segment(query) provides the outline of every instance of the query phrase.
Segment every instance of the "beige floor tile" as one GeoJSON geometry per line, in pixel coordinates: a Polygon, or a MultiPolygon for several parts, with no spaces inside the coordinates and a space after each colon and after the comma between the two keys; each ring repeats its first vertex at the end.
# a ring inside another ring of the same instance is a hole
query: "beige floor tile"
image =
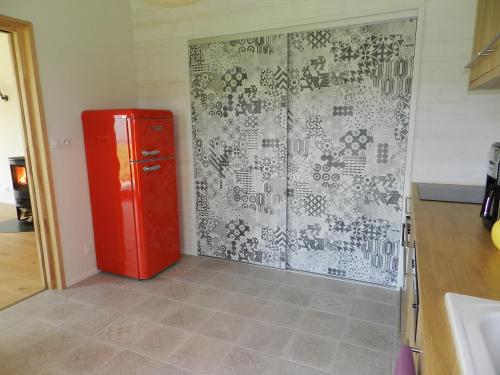
{"type": "Polygon", "coordinates": [[[261,322],[254,322],[249,325],[241,335],[238,341],[239,345],[268,354],[276,356],[281,356],[292,335],[293,331],[289,329],[261,322]]]}
{"type": "Polygon", "coordinates": [[[205,259],[201,263],[197,265],[197,268],[205,270],[223,272],[228,268],[228,264],[232,263],[231,262],[231,261],[215,258],[205,257],[203,256],[199,258],[205,259]]]}
{"type": "Polygon", "coordinates": [[[256,267],[250,264],[238,262],[236,261],[225,261],[225,265],[222,271],[221,269],[221,273],[222,272],[238,275],[241,276],[247,276],[251,274],[254,268],[256,268],[256,267]]]}
{"type": "Polygon", "coordinates": [[[167,314],[167,313],[180,304],[180,302],[165,298],[152,296],[146,300],[130,310],[129,313],[136,316],[147,319],[157,321],[161,321],[167,314]]]}
{"type": "Polygon", "coordinates": [[[158,278],[165,279],[175,279],[182,276],[183,275],[190,271],[195,267],[192,265],[182,263],[178,263],[166,269],[157,275],[158,278]]]}
{"type": "Polygon", "coordinates": [[[399,304],[398,303],[398,294],[396,290],[389,289],[380,287],[359,284],[357,290],[356,297],[367,300],[395,305],[399,304]]]}
{"type": "Polygon", "coordinates": [[[252,295],[257,297],[264,298],[269,298],[276,290],[281,284],[269,281],[261,280],[254,278],[246,278],[241,284],[238,290],[238,292],[252,295]]]}
{"type": "Polygon", "coordinates": [[[284,270],[274,269],[267,267],[262,267],[254,266],[250,271],[248,275],[257,279],[271,281],[280,283],[284,280],[286,272],[284,270]]]}
{"type": "Polygon", "coordinates": [[[300,330],[334,339],[342,339],[348,319],[347,317],[311,310],[307,310],[304,315],[299,325],[300,330]]]}
{"type": "Polygon", "coordinates": [[[169,361],[170,362],[181,367],[198,373],[209,374],[217,368],[231,348],[231,345],[221,341],[198,335],[192,336],[183,344],[170,356],[169,361]]]}
{"type": "Polygon", "coordinates": [[[143,335],[154,327],[152,322],[130,316],[121,316],[98,332],[95,337],[110,343],[127,348],[134,345],[140,338],[143,335]]]}
{"type": "Polygon", "coordinates": [[[388,326],[364,321],[352,318],[354,319],[349,319],[346,329],[343,341],[352,344],[389,353],[393,352],[394,339],[395,335],[395,329],[388,326]]]}
{"type": "Polygon", "coordinates": [[[96,285],[81,293],[75,294],[72,298],[81,301],[113,309],[120,312],[129,310],[141,302],[145,301],[148,297],[147,295],[130,290],[124,289],[117,287],[105,285],[96,285]]]}
{"type": "Polygon", "coordinates": [[[177,279],[182,281],[194,283],[202,285],[206,285],[206,281],[209,280],[214,277],[217,276],[218,273],[212,271],[200,269],[201,268],[195,268],[191,270],[190,270],[177,278],[177,279]]]}
{"type": "Polygon", "coordinates": [[[283,279],[283,283],[291,285],[298,286],[303,288],[316,289],[318,286],[318,279],[321,277],[314,275],[290,271],[286,271],[283,279]]]}
{"type": "Polygon", "coordinates": [[[66,299],[64,301],[52,304],[44,308],[37,314],[36,313],[36,318],[53,324],[60,325],[81,311],[86,309],[88,305],[77,301],[66,299]]]}
{"type": "Polygon", "coordinates": [[[198,292],[201,288],[201,286],[191,283],[176,280],[172,279],[167,281],[162,289],[156,294],[159,296],[179,301],[185,301],[196,292],[198,292]]]}
{"type": "Polygon", "coordinates": [[[223,273],[218,272],[212,277],[204,281],[202,285],[210,286],[221,289],[229,291],[235,291],[239,289],[248,279],[235,275],[231,274],[223,273]]]}
{"type": "Polygon", "coordinates": [[[352,310],[350,314],[353,317],[378,323],[385,324],[395,327],[397,321],[398,307],[391,304],[387,304],[364,300],[354,299],[353,301],[352,310]]]}
{"type": "Polygon", "coordinates": [[[246,294],[237,293],[231,297],[228,301],[221,306],[218,307],[220,310],[241,316],[248,317],[254,317],[262,307],[266,301],[262,299],[246,294]]]}
{"type": "Polygon", "coordinates": [[[26,338],[28,345],[18,354],[21,355],[32,364],[42,364],[45,366],[50,366],[63,358],[72,350],[85,343],[85,339],[80,336],[57,328],[44,336],[40,339],[31,339],[28,335],[26,338]]]}
{"type": "Polygon", "coordinates": [[[207,321],[204,324],[199,331],[200,334],[224,341],[234,343],[240,336],[249,323],[248,320],[243,318],[218,312],[207,321]]]}
{"type": "Polygon", "coordinates": [[[279,301],[294,305],[305,307],[309,305],[313,296],[313,292],[309,289],[307,289],[289,285],[281,285],[273,294],[271,298],[274,301],[279,301]]]}
{"type": "Polygon", "coordinates": [[[185,330],[192,331],[199,329],[210,317],[214,315],[214,311],[210,310],[200,307],[188,304],[182,303],[167,313],[166,317],[162,319],[162,323],[171,326],[181,329],[185,330]]]}
{"type": "Polygon", "coordinates": [[[189,373],[181,369],[153,359],[144,356],[139,354],[128,351],[122,351],[109,362],[98,374],[103,375],[163,375],[188,375],[189,373]]]}
{"type": "Polygon", "coordinates": [[[289,328],[296,328],[305,313],[305,309],[298,306],[278,302],[266,301],[261,308],[257,314],[255,318],[259,320],[271,323],[289,328]]]}
{"type": "Polygon", "coordinates": [[[217,308],[221,306],[227,302],[234,293],[211,287],[202,287],[194,293],[185,301],[199,306],[211,308],[217,308]]]}
{"type": "Polygon", "coordinates": [[[132,350],[159,360],[166,360],[171,353],[181,345],[187,337],[187,333],[185,331],[171,327],[159,325],[152,330],[143,335],[135,344],[130,347],[132,350]]]}
{"type": "Polygon", "coordinates": [[[117,347],[93,340],[88,340],[82,345],[71,351],[58,361],[54,366],[56,371],[60,371],[64,373],[77,375],[84,374],[92,374],[111,360],[118,350],[117,347]]]}
{"type": "Polygon", "coordinates": [[[227,356],[226,356],[221,364],[214,373],[218,375],[275,375],[278,373],[279,359],[251,350],[238,347],[233,347],[227,356]]]}
{"type": "Polygon", "coordinates": [[[329,294],[339,294],[352,297],[356,295],[359,284],[353,282],[341,280],[334,278],[321,277],[323,278],[318,278],[317,290],[322,291],[329,294]]]}
{"type": "Polygon", "coordinates": [[[92,336],[96,334],[106,326],[122,315],[114,310],[107,309],[92,305],[86,305],[86,307],[70,316],[61,323],[59,327],[88,336],[92,336]]]}
{"type": "Polygon", "coordinates": [[[285,360],[280,360],[278,367],[275,372],[275,375],[329,375],[329,373],[316,369],[285,360]]]}
{"type": "Polygon", "coordinates": [[[390,374],[392,371],[392,355],[355,346],[344,343],[341,343],[335,360],[334,370],[334,374],[345,375],[355,375],[362,374],[383,375],[390,374]]]}
{"type": "Polygon", "coordinates": [[[335,314],[344,315],[348,315],[352,312],[353,299],[350,297],[337,294],[327,294],[323,292],[314,295],[311,302],[308,308],[312,309],[335,314]]]}
{"type": "Polygon", "coordinates": [[[29,298],[21,302],[0,311],[0,319],[13,322],[31,317],[38,313],[43,309],[52,304],[65,301],[64,297],[52,291],[44,291],[29,298]]]}
{"type": "Polygon", "coordinates": [[[304,333],[296,332],[294,335],[285,355],[286,358],[299,363],[319,369],[327,371],[331,371],[333,367],[335,357],[338,346],[338,342],[326,338],[304,333]]]}

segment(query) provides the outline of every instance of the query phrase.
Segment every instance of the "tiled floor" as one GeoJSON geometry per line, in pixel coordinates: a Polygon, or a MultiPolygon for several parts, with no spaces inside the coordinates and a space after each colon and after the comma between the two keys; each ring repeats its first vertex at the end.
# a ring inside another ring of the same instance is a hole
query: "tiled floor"
{"type": "Polygon", "coordinates": [[[201,257],[185,256],[180,263],[149,281],[138,281],[100,273],[65,291],[46,291],[6,310],[0,311],[0,374],[157,374],[186,375],[190,374],[243,375],[287,374],[294,375],[326,375],[391,374],[396,345],[397,294],[393,291],[349,282],[201,257]]]}

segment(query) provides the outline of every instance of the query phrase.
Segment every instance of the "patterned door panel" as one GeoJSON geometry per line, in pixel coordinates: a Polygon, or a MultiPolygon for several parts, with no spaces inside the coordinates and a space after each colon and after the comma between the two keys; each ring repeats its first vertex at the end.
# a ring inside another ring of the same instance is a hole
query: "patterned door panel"
{"type": "Polygon", "coordinates": [[[286,140],[287,76],[287,35],[274,35],[263,37],[190,45],[190,58],[191,97],[195,177],[198,250],[199,254],[282,268],[286,265],[286,164],[287,144],[286,140]]]}
{"type": "Polygon", "coordinates": [[[288,68],[289,72],[288,121],[289,156],[288,161],[288,240],[287,267],[296,269],[392,286],[396,285],[401,222],[402,218],[401,208],[404,183],[411,85],[414,54],[416,20],[407,19],[368,25],[354,26],[289,34],[288,68]]]}

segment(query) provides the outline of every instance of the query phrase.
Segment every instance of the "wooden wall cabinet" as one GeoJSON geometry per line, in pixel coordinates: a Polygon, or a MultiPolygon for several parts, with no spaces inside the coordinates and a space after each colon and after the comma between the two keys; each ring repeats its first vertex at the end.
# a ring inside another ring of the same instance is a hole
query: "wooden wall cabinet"
{"type": "MultiPolygon", "coordinates": [[[[493,41],[500,32],[500,0],[478,0],[473,49],[473,56],[477,56],[482,51],[493,41]]],[[[470,66],[469,89],[500,89],[500,40],[498,40],[491,47],[491,51],[482,56],[478,57],[470,66]]]]}

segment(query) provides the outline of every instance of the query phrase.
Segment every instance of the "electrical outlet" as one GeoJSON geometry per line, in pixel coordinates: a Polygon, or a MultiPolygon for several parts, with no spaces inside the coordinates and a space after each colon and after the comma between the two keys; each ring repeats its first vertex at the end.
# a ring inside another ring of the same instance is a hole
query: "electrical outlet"
{"type": "Polygon", "coordinates": [[[67,149],[72,147],[72,138],[70,137],[54,137],[49,139],[50,148],[53,149],[67,149]]]}
{"type": "Polygon", "coordinates": [[[94,253],[95,252],[95,248],[93,244],[88,243],[86,244],[85,245],[85,255],[89,256],[90,255],[94,253]]]}

